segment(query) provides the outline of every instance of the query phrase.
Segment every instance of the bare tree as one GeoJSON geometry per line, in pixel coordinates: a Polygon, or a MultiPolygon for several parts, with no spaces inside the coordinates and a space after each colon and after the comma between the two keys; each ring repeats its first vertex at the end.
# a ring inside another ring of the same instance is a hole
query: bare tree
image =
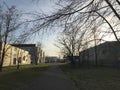
{"type": "Polygon", "coordinates": [[[2,68],[4,60],[5,54],[7,52],[8,46],[6,49],[6,46],[7,44],[12,42],[12,44],[15,40],[16,41],[14,36],[16,36],[17,32],[16,32],[18,29],[22,24],[19,20],[20,18],[20,14],[18,14],[17,9],[16,10],[15,6],[11,6],[10,9],[6,4],[5,6],[6,8],[5,9],[1,7],[0,10],[0,33],[1,31],[0,36],[0,38],[1,42],[0,40],[1,44],[1,51],[0,55],[1,53],[0,64],[0,71],[2,71],[2,68]]]}
{"type": "Polygon", "coordinates": [[[113,1],[107,0],[59,0],[57,4],[58,5],[62,8],[59,9],[51,15],[47,15],[43,14],[44,15],[38,15],[39,17],[33,20],[30,20],[31,23],[31,21],[35,23],[36,23],[35,26],[36,29],[33,31],[36,32],[44,28],[52,27],[56,25],[61,26],[65,28],[66,25],[70,25],[74,23],[74,25],[79,26],[79,28],[84,29],[91,29],[92,26],[94,26],[94,21],[98,21],[95,23],[100,26],[97,28],[101,27],[102,24],[107,24],[109,28],[110,31],[111,29],[117,41],[119,41],[119,34],[115,32],[119,31],[116,28],[119,26],[120,22],[119,17],[120,19],[119,13],[120,15],[120,9],[119,11],[120,5],[120,1],[118,0],[111,0],[113,1]]]}
{"type": "MultiPolygon", "coordinates": [[[[64,28],[68,27],[73,28],[69,26],[73,25],[75,28],[75,26],[82,30],[85,30],[90,33],[85,33],[85,37],[82,41],[84,40],[85,44],[87,42],[93,41],[96,42],[94,43],[96,49],[97,42],[97,41],[101,41],[104,35],[110,35],[110,33],[103,33],[102,29],[104,25],[107,26],[106,31],[107,32],[112,32],[114,35],[117,41],[120,42],[119,39],[120,36],[119,35],[120,15],[120,1],[118,0],[58,0],[60,1],[56,4],[62,7],[59,9],[51,15],[44,15],[32,21],[36,22],[40,21],[39,26],[37,23],[37,30],[39,30],[42,28],[47,27],[52,27],[56,25],[61,26],[64,28]],[[100,27],[101,29],[102,30],[98,32],[102,32],[102,34],[103,34],[101,38],[96,38],[96,34],[95,33],[100,27]],[[93,40],[88,40],[91,39],[91,35],[95,36],[93,40]],[[93,30],[93,26],[94,28],[97,24],[96,31],[93,30]],[[91,33],[92,31],[92,35],[91,33]]],[[[67,43],[66,40],[67,38],[63,37],[65,38],[62,37],[62,42],[60,42],[60,43],[68,48],[69,45],[65,44],[67,43]]],[[[71,53],[70,49],[67,49],[67,51],[64,47],[64,52],[69,51],[69,53],[71,53]]],[[[97,63],[97,54],[96,56],[96,65],[97,63]]],[[[95,52],[97,52],[97,48],[96,50],[95,48],[95,52]]],[[[77,42],[80,43],[81,43],[81,41],[77,42]]],[[[80,44],[78,45],[80,45],[79,47],[82,45],[80,44]]],[[[69,29],[66,30],[70,31],[69,30],[69,29]]],[[[79,32],[83,33],[80,31],[79,31],[79,32]]],[[[70,40],[69,41],[70,43],[70,40]]],[[[74,48],[73,49],[74,51],[74,48]]]]}
{"type": "Polygon", "coordinates": [[[71,24],[71,25],[67,27],[66,25],[66,27],[64,31],[64,32],[61,33],[58,37],[56,41],[57,42],[56,45],[59,49],[60,47],[61,53],[64,53],[62,54],[71,58],[68,59],[70,59],[73,64],[74,64],[74,59],[73,58],[74,56],[78,56],[81,48],[82,46],[82,41],[86,32],[86,30],[84,30],[78,29],[80,28],[73,25],[75,24],[71,24]]]}

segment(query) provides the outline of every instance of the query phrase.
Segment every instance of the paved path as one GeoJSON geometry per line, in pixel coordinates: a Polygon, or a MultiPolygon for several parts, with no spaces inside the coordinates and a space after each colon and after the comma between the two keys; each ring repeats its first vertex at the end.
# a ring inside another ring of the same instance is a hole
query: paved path
{"type": "Polygon", "coordinates": [[[62,71],[58,66],[53,66],[51,67],[40,76],[37,80],[38,81],[34,81],[34,82],[30,84],[30,86],[23,89],[19,89],[22,90],[77,90],[75,86],[71,80],[67,77],[65,75],[62,71]]]}

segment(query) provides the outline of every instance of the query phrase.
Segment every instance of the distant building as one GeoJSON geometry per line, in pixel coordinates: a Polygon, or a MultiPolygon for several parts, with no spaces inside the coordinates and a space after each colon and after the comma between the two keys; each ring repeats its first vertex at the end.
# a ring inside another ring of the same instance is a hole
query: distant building
{"type": "MultiPolygon", "coordinates": [[[[101,44],[97,46],[96,45],[97,53],[97,64],[100,65],[115,66],[119,66],[120,64],[120,43],[116,41],[112,41],[114,42],[106,42],[101,44]]],[[[91,47],[93,48],[90,48],[79,53],[80,58],[80,62],[83,64],[91,64],[95,65],[96,64],[95,55],[95,47],[91,47]]]]}
{"type": "Polygon", "coordinates": [[[57,57],[53,56],[47,56],[45,60],[46,60],[47,63],[58,62],[59,60],[57,57]]]}
{"type": "Polygon", "coordinates": [[[42,50],[42,49],[36,46],[36,44],[13,44],[11,45],[22,49],[28,51],[31,56],[31,63],[35,64],[40,63],[44,63],[45,61],[45,54],[42,50]]]}

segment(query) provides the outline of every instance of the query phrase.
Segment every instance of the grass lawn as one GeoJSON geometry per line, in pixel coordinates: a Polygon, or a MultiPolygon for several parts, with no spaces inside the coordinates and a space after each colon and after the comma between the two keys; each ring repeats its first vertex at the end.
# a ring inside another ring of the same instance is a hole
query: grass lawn
{"type": "Polygon", "coordinates": [[[96,67],[90,66],[88,67],[82,66],[78,68],[74,68],[72,67],[68,64],[69,65],[65,65],[61,66],[61,67],[65,74],[69,76],[74,82],[79,89],[80,90],[120,90],[120,69],[113,68],[107,67],[96,67]]]}
{"type": "Polygon", "coordinates": [[[37,79],[37,78],[41,73],[41,72],[46,70],[50,65],[53,65],[51,64],[41,64],[37,65],[24,65],[20,66],[20,70],[16,70],[16,66],[9,67],[5,67],[3,68],[3,72],[0,72],[0,90],[14,90],[16,88],[23,87],[27,84],[31,82],[36,79],[37,79]]]}

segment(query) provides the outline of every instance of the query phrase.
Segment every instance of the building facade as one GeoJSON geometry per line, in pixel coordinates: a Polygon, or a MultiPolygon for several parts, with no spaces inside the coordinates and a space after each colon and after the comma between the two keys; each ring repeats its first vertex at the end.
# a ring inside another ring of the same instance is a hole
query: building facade
{"type": "MultiPolygon", "coordinates": [[[[12,46],[8,44],[6,44],[5,47],[5,53],[3,65],[4,66],[18,65],[18,63],[21,64],[30,64],[31,62],[31,58],[30,60],[31,56],[28,51],[26,51],[22,49],[12,46]]],[[[4,48],[1,48],[1,58],[2,56],[3,51],[2,53],[3,49],[4,48]]],[[[2,45],[3,47],[4,42],[2,45]]]]}
{"type": "Polygon", "coordinates": [[[97,65],[113,66],[120,66],[120,43],[116,41],[112,41],[114,42],[106,42],[101,44],[97,46],[96,47],[96,54],[95,53],[95,47],[90,48],[79,53],[80,58],[80,62],[83,64],[90,64],[95,65],[97,62],[97,65]],[[94,56],[97,55],[97,59],[96,56],[94,56]]]}
{"type": "Polygon", "coordinates": [[[59,62],[59,58],[55,56],[47,56],[46,59],[46,63],[54,63],[52,62],[56,63],[54,62],[59,62]]]}
{"type": "MultiPolygon", "coordinates": [[[[16,65],[20,64],[18,65],[27,64],[33,64],[44,63],[45,61],[45,52],[43,52],[41,48],[38,47],[34,44],[13,44],[9,45],[11,44],[6,44],[5,47],[5,54],[4,59],[3,66],[9,66],[16,65]]],[[[1,58],[3,53],[2,50],[3,52],[3,47],[4,43],[2,43],[0,47],[1,47],[0,52],[1,50],[0,54],[1,52],[0,58],[1,58]]]]}
{"type": "Polygon", "coordinates": [[[14,44],[11,46],[14,46],[22,49],[26,51],[28,51],[31,56],[31,63],[36,64],[40,63],[44,63],[45,61],[45,54],[40,47],[37,47],[36,44],[14,44]]]}

